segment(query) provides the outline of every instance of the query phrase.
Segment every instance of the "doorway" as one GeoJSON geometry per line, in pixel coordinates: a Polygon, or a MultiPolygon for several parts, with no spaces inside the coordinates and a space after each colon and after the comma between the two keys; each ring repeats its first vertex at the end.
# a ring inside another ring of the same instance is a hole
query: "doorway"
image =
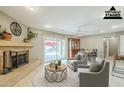
{"type": "Polygon", "coordinates": [[[104,38],[104,45],[103,43],[104,47],[104,58],[106,58],[110,56],[117,55],[118,53],[118,38],[112,38],[114,37],[110,38],[104,38]]]}
{"type": "Polygon", "coordinates": [[[104,58],[108,57],[109,53],[109,42],[108,44],[109,40],[108,38],[104,38],[103,40],[104,40],[103,44],[104,42],[103,46],[104,44],[104,58]]]}

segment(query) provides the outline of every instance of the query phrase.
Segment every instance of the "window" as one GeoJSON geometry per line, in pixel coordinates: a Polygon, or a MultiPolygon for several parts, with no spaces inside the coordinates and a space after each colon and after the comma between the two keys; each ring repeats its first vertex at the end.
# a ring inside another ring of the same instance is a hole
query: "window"
{"type": "Polygon", "coordinates": [[[65,40],[64,39],[52,38],[46,38],[45,41],[45,62],[48,62],[56,60],[64,59],[65,57],[65,40]]]}

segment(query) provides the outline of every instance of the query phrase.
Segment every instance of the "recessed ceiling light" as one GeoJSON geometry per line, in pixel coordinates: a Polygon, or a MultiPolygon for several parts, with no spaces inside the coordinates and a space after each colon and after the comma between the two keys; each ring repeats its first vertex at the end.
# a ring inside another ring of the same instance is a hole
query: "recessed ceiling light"
{"type": "Polygon", "coordinates": [[[35,7],[30,6],[26,6],[28,10],[29,10],[33,12],[37,10],[37,8],[35,7]]]}
{"type": "Polygon", "coordinates": [[[52,26],[50,25],[44,25],[45,28],[52,28],[52,26]]]}
{"type": "Polygon", "coordinates": [[[113,27],[112,25],[112,29],[118,28],[119,26],[118,25],[114,25],[113,27]]]}
{"type": "Polygon", "coordinates": [[[34,11],[34,8],[32,7],[28,8],[32,11],[34,11]]]}

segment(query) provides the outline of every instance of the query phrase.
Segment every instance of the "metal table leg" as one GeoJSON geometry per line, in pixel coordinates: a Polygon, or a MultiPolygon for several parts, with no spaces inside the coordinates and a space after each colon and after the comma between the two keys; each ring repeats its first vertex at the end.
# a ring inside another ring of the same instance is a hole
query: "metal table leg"
{"type": "Polygon", "coordinates": [[[53,72],[49,71],[45,68],[45,77],[47,81],[52,82],[57,82],[57,83],[62,81],[67,78],[67,68],[66,68],[62,71],[58,72],[54,71],[53,72]],[[57,73],[60,73],[60,77],[61,77],[59,81],[58,78],[59,77],[57,73]],[[48,74],[53,73],[50,75],[48,74]]]}

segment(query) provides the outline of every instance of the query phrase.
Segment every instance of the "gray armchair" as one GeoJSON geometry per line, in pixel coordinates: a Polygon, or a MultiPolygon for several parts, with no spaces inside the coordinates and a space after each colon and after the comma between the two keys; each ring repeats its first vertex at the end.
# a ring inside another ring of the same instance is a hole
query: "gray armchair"
{"type": "Polygon", "coordinates": [[[88,70],[90,69],[82,68],[78,68],[78,71],[79,75],[78,73],[79,77],[79,86],[82,87],[108,87],[109,85],[109,62],[104,62],[102,69],[98,72],[92,72],[88,70]]]}
{"type": "Polygon", "coordinates": [[[68,67],[72,69],[73,71],[77,71],[78,65],[80,64],[87,65],[87,55],[83,54],[85,55],[80,55],[80,57],[77,61],[76,59],[74,60],[68,60],[67,63],[68,67]]]}

